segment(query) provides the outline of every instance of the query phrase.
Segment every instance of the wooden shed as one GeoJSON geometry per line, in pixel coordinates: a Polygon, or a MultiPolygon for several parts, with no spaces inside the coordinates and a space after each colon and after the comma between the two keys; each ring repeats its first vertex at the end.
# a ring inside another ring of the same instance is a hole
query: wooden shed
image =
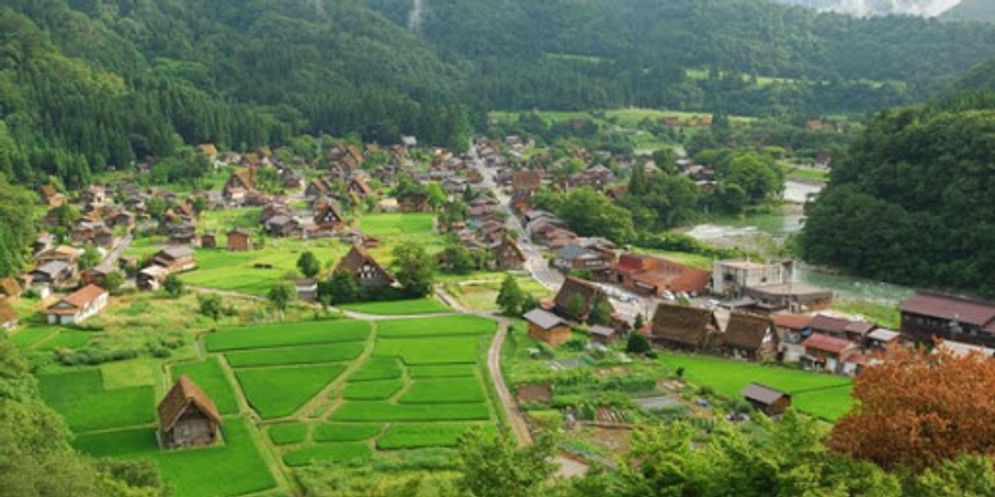
{"type": "Polygon", "coordinates": [[[231,251],[248,251],[252,249],[251,236],[247,230],[239,228],[232,230],[227,233],[227,248],[231,251]]]}
{"type": "Polygon", "coordinates": [[[210,445],[216,441],[222,419],[213,401],[194,383],[186,375],[182,375],[158,406],[159,424],[161,442],[167,449],[210,445]]]}
{"type": "Polygon", "coordinates": [[[546,343],[552,346],[559,346],[570,340],[571,336],[571,330],[567,323],[557,315],[547,311],[537,308],[526,313],[523,317],[529,324],[529,336],[536,340],[546,343]]]}
{"type": "Polygon", "coordinates": [[[791,396],[785,392],[757,383],[750,383],[741,392],[744,398],[757,409],[772,417],[782,415],[791,404],[791,396]]]}

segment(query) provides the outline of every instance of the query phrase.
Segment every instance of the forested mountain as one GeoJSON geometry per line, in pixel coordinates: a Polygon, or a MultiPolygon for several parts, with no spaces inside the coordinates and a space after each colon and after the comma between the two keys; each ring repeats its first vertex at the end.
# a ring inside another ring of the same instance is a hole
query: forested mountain
{"type": "Polygon", "coordinates": [[[801,241],[806,261],[831,265],[872,278],[919,286],[934,286],[970,289],[991,296],[995,293],[995,207],[991,194],[995,185],[995,93],[958,95],[923,106],[886,111],[874,119],[846,156],[834,165],[829,186],[807,210],[808,216],[801,241]]]}
{"type": "Polygon", "coordinates": [[[995,3],[991,0],[961,0],[960,3],[943,14],[943,19],[972,21],[995,22],[995,3]]]}
{"type": "Polygon", "coordinates": [[[952,85],[952,90],[959,92],[995,92],[995,57],[974,67],[952,85]]]}
{"type": "Polygon", "coordinates": [[[124,166],[147,156],[168,156],[182,144],[208,142],[239,149],[265,144],[277,145],[297,134],[359,134],[365,139],[393,143],[401,133],[415,133],[422,142],[461,148],[474,124],[483,124],[483,111],[493,109],[593,109],[634,105],[754,115],[817,114],[868,110],[913,102],[946,89],[950,78],[995,53],[995,26],[908,18],[861,19],[781,6],[762,0],[418,0],[366,0],[0,0],[0,170],[20,183],[37,184],[54,174],[72,187],[87,183],[93,171],[124,166]]]}
{"type": "Polygon", "coordinates": [[[940,15],[958,4],[961,0],[774,0],[780,3],[805,6],[821,10],[829,10],[859,16],[904,15],[910,15],[930,17],[940,15]]]}

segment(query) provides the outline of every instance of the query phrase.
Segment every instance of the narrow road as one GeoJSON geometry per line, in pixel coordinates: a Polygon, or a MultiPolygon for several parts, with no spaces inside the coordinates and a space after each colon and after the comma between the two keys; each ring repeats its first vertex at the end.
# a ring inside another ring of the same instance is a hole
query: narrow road
{"type": "Polygon", "coordinates": [[[530,445],[533,440],[527,424],[503,377],[500,364],[501,358],[501,353],[511,322],[505,318],[497,318],[499,324],[498,329],[488,351],[487,360],[487,366],[502,406],[506,413],[510,427],[519,445],[524,446],[530,445]]]}

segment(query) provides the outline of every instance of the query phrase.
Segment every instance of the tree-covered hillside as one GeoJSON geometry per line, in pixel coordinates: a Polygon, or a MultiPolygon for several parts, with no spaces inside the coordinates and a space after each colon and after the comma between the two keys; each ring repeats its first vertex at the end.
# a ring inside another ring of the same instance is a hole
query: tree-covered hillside
{"type": "Polygon", "coordinates": [[[422,0],[420,11],[408,0],[0,0],[0,171],[21,183],[39,184],[54,174],[71,187],[88,183],[94,171],[126,166],[148,156],[171,156],[180,145],[213,142],[224,148],[244,149],[264,144],[277,145],[298,134],[358,134],[368,141],[395,142],[402,133],[416,134],[421,142],[462,148],[473,124],[483,125],[485,109],[582,109],[639,106],[753,115],[816,114],[872,110],[912,102],[943,90],[952,77],[995,53],[995,26],[905,18],[860,19],[783,6],[761,0],[422,0]]]}
{"type": "Polygon", "coordinates": [[[958,95],[929,105],[886,111],[874,119],[849,152],[833,169],[830,185],[807,210],[808,217],[801,241],[805,259],[812,262],[832,265],[867,277],[913,285],[971,289],[990,296],[995,294],[995,207],[992,197],[995,181],[995,94],[958,95]]]}

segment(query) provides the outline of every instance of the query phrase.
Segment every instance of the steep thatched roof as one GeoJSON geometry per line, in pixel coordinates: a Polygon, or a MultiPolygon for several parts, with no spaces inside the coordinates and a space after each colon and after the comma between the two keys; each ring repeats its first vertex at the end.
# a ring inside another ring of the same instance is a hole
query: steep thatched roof
{"type": "Polygon", "coordinates": [[[722,336],[723,338],[723,345],[747,350],[756,350],[762,345],[767,333],[773,329],[773,324],[770,318],[751,314],[739,313],[732,313],[725,332],[722,336]]]}
{"type": "Polygon", "coordinates": [[[160,428],[164,431],[169,431],[190,407],[195,407],[206,416],[216,423],[221,425],[222,419],[213,401],[194,383],[185,375],[183,374],[158,406],[160,428]]]}
{"type": "Polygon", "coordinates": [[[696,348],[704,346],[710,334],[715,333],[718,329],[718,325],[714,316],[710,310],[667,303],[660,303],[657,308],[652,320],[652,336],[668,341],[696,348]]]}

